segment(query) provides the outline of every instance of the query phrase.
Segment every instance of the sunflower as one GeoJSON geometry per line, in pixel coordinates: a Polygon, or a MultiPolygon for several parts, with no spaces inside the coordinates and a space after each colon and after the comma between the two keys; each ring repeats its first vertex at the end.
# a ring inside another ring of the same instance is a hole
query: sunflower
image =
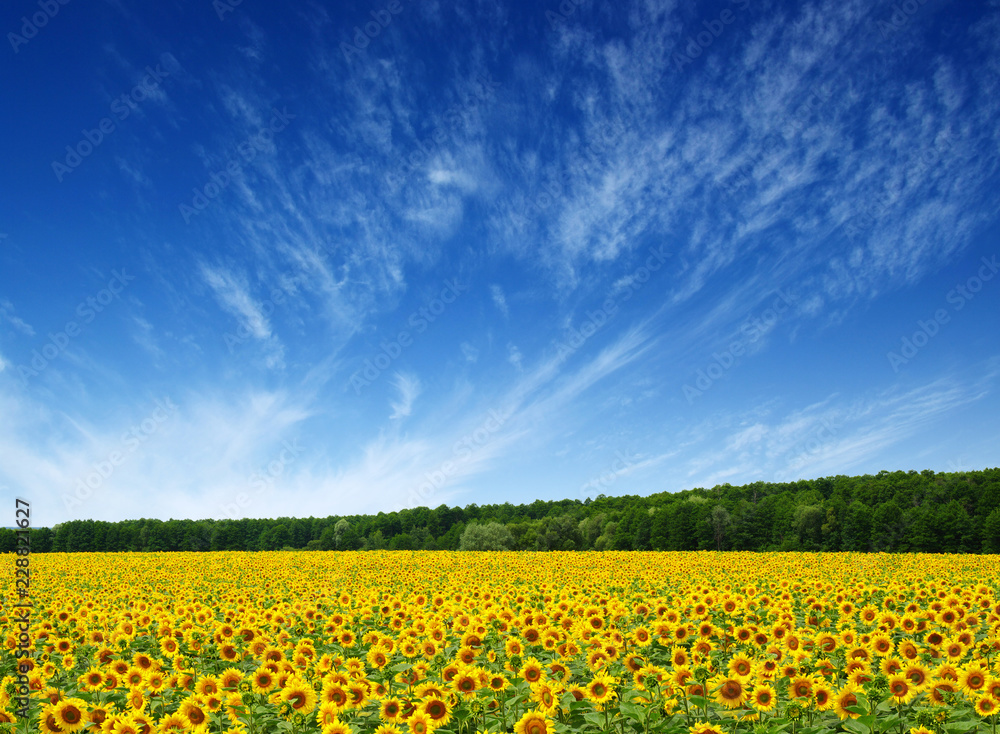
{"type": "Polygon", "coordinates": [[[675,686],[682,686],[687,685],[687,682],[693,678],[692,670],[685,666],[675,666],[672,671],[670,677],[670,682],[675,686]]]}
{"type": "Polygon", "coordinates": [[[595,703],[601,704],[606,702],[616,695],[613,687],[617,681],[609,675],[598,675],[586,686],[587,698],[595,703]]]}
{"type": "Polygon", "coordinates": [[[981,690],[986,686],[989,676],[989,671],[978,663],[973,663],[963,668],[959,675],[958,680],[959,686],[962,691],[968,694],[975,693],[981,690]]]}
{"type": "Polygon", "coordinates": [[[872,636],[869,645],[874,653],[880,657],[892,656],[894,649],[894,644],[888,634],[880,632],[872,636]]]}
{"type": "Polygon", "coordinates": [[[52,706],[48,705],[41,710],[38,722],[38,730],[44,734],[58,734],[64,731],[58,724],[55,717],[52,706]]]}
{"type": "Polygon", "coordinates": [[[137,687],[143,685],[145,677],[145,671],[137,667],[133,666],[128,668],[124,676],[124,681],[125,685],[131,688],[137,687]]]}
{"type": "Polygon", "coordinates": [[[989,695],[984,695],[977,698],[975,705],[975,710],[978,715],[982,717],[992,716],[992,715],[997,713],[1000,708],[1000,703],[996,699],[989,695]]]}
{"type": "Polygon", "coordinates": [[[231,667],[224,670],[219,677],[219,684],[223,690],[235,690],[244,677],[244,673],[236,668],[231,667]]]}
{"type": "Polygon", "coordinates": [[[815,682],[811,676],[796,675],[791,680],[788,687],[789,695],[798,698],[812,698],[815,682]]]}
{"type": "Polygon", "coordinates": [[[64,693],[57,688],[51,686],[44,689],[42,696],[43,698],[47,699],[50,704],[54,705],[65,699],[64,693]]]}
{"type": "Polygon", "coordinates": [[[198,700],[193,698],[186,698],[179,706],[177,713],[190,723],[189,725],[196,728],[208,722],[208,716],[198,700]]]}
{"type": "Polygon", "coordinates": [[[411,714],[407,720],[407,724],[410,734],[431,734],[434,729],[432,721],[428,715],[418,710],[411,714]]]}
{"type": "Polygon", "coordinates": [[[447,725],[452,719],[451,708],[446,701],[439,697],[430,697],[423,700],[418,710],[427,715],[431,721],[434,728],[438,728],[447,725]]]}
{"type": "Polygon", "coordinates": [[[54,705],[52,711],[53,717],[59,729],[66,732],[74,732],[83,729],[88,723],[86,715],[86,702],[78,698],[67,698],[54,705]]]}
{"type": "Polygon", "coordinates": [[[965,656],[967,648],[963,643],[955,639],[946,639],[943,644],[943,649],[948,659],[953,662],[956,662],[965,656]]]}
{"type": "Polygon", "coordinates": [[[396,697],[391,697],[382,701],[380,708],[380,718],[391,722],[401,719],[402,707],[401,701],[396,697]]]}
{"type": "MultiPolygon", "coordinates": [[[[323,726],[321,730],[322,734],[353,734],[354,730],[350,725],[335,718],[333,721],[323,726]]],[[[387,727],[394,730],[394,727],[387,727]]]]}
{"type": "Polygon", "coordinates": [[[919,656],[920,651],[912,640],[902,640],[897,647],[897,651],[902,658],[908,661],[913,661],[919,656]]]}
{"type": "Polygon", "coordinates": [[[385,652],[377,647],[371,647],[366,655],[366,659],[369,665],[379,670],[383,670],[389,661],[388,657],[385,652]]]}
{"type": "Polygon", "coordinates": [[[955,682],[947,680],[937,680],[928,686],[928,699],[931,704],[943,706],[947,704],[947,694],[958,693],[958,687],[955,682]]]}
{"type": "Polygon", "coordinates": [[[507,657],[519,656],[523,654],[523,647],[519,640],[511,637],[506,640],[505,647],[505,653],[507,657]]]}
{"type": "Polygon", "coordinates": [[[108,716],[108,710],[101,706],[97,706],[90,709],[87,713],[87,722],[95,725],[94,730],[100,730],[102,725],[108,716]]]}
{"type": "Polygon", "coordinates": [[[755,674],[760,679],[769,680],[774,679],[778,672],[778,661],[772,658],[766,658],[755,663],[755,674]]]}
{"type": "Polygon", "coordinates": [[[133,712],[131,715],[131,720],[136,726],[140,734],[151,734],[156,730],[156,725],[153,719],[147,714],[140,712],[133,712]]]}
{"type": "Polygon", "coordinates": [[[649,646],[652,642],[652,636],[648,628],[644,626],[638,626],[631,631],[630,635],[630,639],[633,645],[640,647],[644,647],[649,646]]]}
{"type": "Polygon", "coordinates": [[[226,715],[235,723],[238,723],[238,718],[246,715],[247,711],[241,694],[237,692],[231,692],[226,697],[224,702],[226,715]]]}
{"type": "Polygon", "coordinates": [[[818,636],[815,643],[816,647],[823,651],[825,653],[830,653],[834,651],[838,644],[838,640],[831,634],[824,633],[818,636]]]}
{"type": "Polygon", "coordinates": [[[315,709],[317,701],[317,695],[312,686],[298,678],[290,678],[281,692],[281,699],[284,703],[288,704],[293,712],[305,715],[310,713],[315,709]]]}
{"type": "Polygon", "coordinates": [[[689,734],[724,734],[724,731],[719,726],[705,722],[701,722],[691,726],[687,729],[689,734]]]}
{"type": "Polygon", "coordinates": [[[934,676],[941,679],[957,682],[959,677],[959,670],[953,665],[947,662],[943,662],[934,669],[934,676]]]}
{"type": "Polygon", "coordinates": [[[277,683],[274,674],[269,670],[265,668],[259,668],[252,674],[252,689],[255,693],[262,694],[267,693],[274,689],[277,683]]]}
{"type": "Polygon", "coordinates": [[[321,692],[321,699],[323,703],[332,703],[338,707],[338,710],[345,710],[350,708],[350,700],[348,692],[340,683],[324,682],[321,692]]]}
{"type": "Polygon", "coordinates": [[[217,695],[222,687],[218,678],[214,676],[204,676],[198,680],[195,686],[195,690],[199,695],[203,696],[217,695]]]}
{"type": "Polygon", "coordinates": [[[453,690],[457,693],[465,697],[470,697],[475,696],[480,684],[479,677],[473,668],[462,667],[454,677],[451,682],[453,690]]]}
{"type": "Polygon", "coordinates": [[[116,717],[110,731],[114,734],[141,734],[142,730],[142,725],[138,722],[130,715],[121,715],[116,717]]]}
{"type": "Polygon", "coordinates": [[[924,665],[918,662],[912,662],[904,668],[903,673],[906,677],[916,689],[917,691],[921,691],[928,685],[930,672],[924,665]]]}
{"type": "Polygon", "coordinates": [[[147,700],[142,689],[138,688],[129,689],[126,699],[134,711],[142,711],[145,707],[147,703],[147,700]]]}
{"type": "Polygon", "coordinates": [[[191,731],[191,724],[185,717],[178,713],[172,713],[160,719],[158,731],[163,733],[182,732],[187,732],[191,731]]]}
{"type": "Polygon", "coordinates": [[[588,654],[587,661],[587,665],[590,670],[595,672],[605,666],[609,659],[609,657],[604,650],[594,650],[588,654]]]}
{"type": "Polygon", "coordinates": [[[531,696],[532,700],[536,701],[538,705],[538,709],[548,715],[554,713],[559,707],[558,694],[559,696],[559,689],[555,688],[547,682],[539,682],[531,686],[532,691],[531,696]]]}
{"type": "Polygon", "coordinates": [[[729,709],[733,709],[741,707],[748,699],[749,691],[745,683],[745,678],[741,676],[724,676],[714,681],[717,687],[715,691],[715,700],[729,709]]]}
{"type": "Polygon", "coordinates": [[[741,653],[737,653],[730,661],[728,665],[729,672],[734,676],[746,679],[753,673],[753,663],[749,657],[741,653]]]}
{"type": "Polygon", "coordinates": [[[535,683],[542,679],[544,673],[544,669],[538,660],[533,657],[527,657],[523,661],[519,676],[529,683],[535,683]]]}
{"type": "Polygon", "coordinates": [[[515,723],[514,728],[515,734],[552,734],[553,731],[551,722],[543,713],[535,711],[528,711],[522,715],[520,719],[515,723]]]}
{"type": "Polygon", "coordinates": [[[983,691],[999,701],[1000,701],[1000,679],[994,675],[990,675],[984,688],[983,691]]]}
{"type": "Polygon", "coordinates": [[[817,710],[822,711],[828,710],[834,706],[833,695],[833,690],[824,682],[818,682],[813,689],[813,701],[817,710]]]}
{"type": "Polygon", "coordinates": [[[359,681],[351,682],[347,687],[348,703],[351,708],[360,708],[364,706],[369,699],[369,690],[366,684],[359,681]]]}
{"type": "Polygon", "coordinates": [[[86,691],[91,691],[100,690],[104,682],[104,676],[100,669],[92,667],[78,677],[78,683],[81,688],[86,691]]]}
{"type": "Polygon", "coordinates": [[[860,690],[858,686],[849,683],[834,695],[833,700],[833,707],[840,719],[857,718],[860,714],[854,713],[847,710],[848,707],[856,707],[860,703],[858,697],[860,690]]]}
{"type": "Polygon", "coordinates": [[[757,711],[770,711],[774,709],[775,702],[778,700],[778,694],[770,684],[764,683],[762,684],[757,684],[750,693],[750,702],[757,711]]]}
{"type": "Polygon", "coordinates": [[[316,716],[316,721],[325,732],[326,727],[339,722],[338,716],[340,709],[337,705],[330,702],[323,702],[318,709],[316,716]]]}

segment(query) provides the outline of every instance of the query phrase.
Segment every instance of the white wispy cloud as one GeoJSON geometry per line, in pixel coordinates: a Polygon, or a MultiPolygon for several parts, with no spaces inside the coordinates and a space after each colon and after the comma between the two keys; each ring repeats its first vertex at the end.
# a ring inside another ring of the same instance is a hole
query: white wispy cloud
{"type": "Polygon", "coordinates": [[[395,372],[393,383],[399,394],[399,400],[391,402],[392,412],[389,420],[393,420],[410,416],[413,404],[421,391],[421,385],[419,380],[415,375],[399,372],[395,372]]]}
{"type": "Polygon", "coordinates": [[[33,327],[15,314],[15,306],[8,300],[4,299],[0,299],[0,320],[7,322],[16,330],[28,336],[34,336],[35,332],[33,327]]]}
{"type": "Polygon", "coordinates": [[[852,397],[834,394],[810,406],[782,410],[781,401],[773,400],[738,413],[717,416],[691,432],[699,437],[682,458],[688,469],[685,480],[688,485],[709,486],[738,478],[737,484],[758,481],[786,481],[869,470],[872,459],[912,440],[933,425],[938,425],[950,414],[980,400],[995,389],[995,375],[988,370],[970,383],[964,383],[955,376],[943,377],[905,389],[895,386],[852,397]]]}
{"type": "Polygon", "coordinates": [[[490,284],[490,290],[491,296],[494,304],[500,312],[505,318],[509,316],[509,312],[505,294],[501,286],[497,284],[490,284]]]}
{"type": "Polygon", "coordinates": [[[203,263],[201,267],[201,274],[206,283],[212,288],[221,306],[232,315],[257,339],[268,339],[271,335],[271,329],[268,319],[263,313],[261,304],[250,295],[246,277],[222,268],[213,267],[203,263]]]}
{"type": "Polygon", "coordinates": [[[515,367],[519,371],[523,370],[523,364],[524,358],[522,353],[516,345],[512,343],[508,343],[507,347],[508,353],[508,362],[515,367]]]}
{"type": "Polygon", "coordinates": [[[479,350],[474,346],[468,342],[461,342],[460,348],[463,356],[466,362],[473,363],[477,362],[479,355],[479,350]]]}

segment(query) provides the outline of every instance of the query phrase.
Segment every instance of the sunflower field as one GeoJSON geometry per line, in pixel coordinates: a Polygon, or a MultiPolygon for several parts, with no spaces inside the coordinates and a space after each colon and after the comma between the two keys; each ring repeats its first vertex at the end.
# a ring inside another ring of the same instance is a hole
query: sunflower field
{"type": "Polygon", "coordinates": [[[892,732],[920,734],[995,731],[1000,701],[1000,591],[997,559],[992,556],[610,552],[606,553],[304,552],[255,553],[37,554],[32,557],[31,656],[23,673],[17,669],[13,578],[4,587],[0,615],[6,640],[0,666],[0,731],[141,734],[180,732],[442,734],[591,732],[595,734],[892,732]],[[18,717],[15,702],[27,687],[29,718],[18,717]]]}

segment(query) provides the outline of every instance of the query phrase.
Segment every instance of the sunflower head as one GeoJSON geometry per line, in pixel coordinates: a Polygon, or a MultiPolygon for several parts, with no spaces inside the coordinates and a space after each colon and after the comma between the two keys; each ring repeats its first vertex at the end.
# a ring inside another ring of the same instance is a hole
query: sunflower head
{"type": "Polygon", "coordinates": [[[87,715],[87,703],[80,698],[66,698],[53,706],[52,711],[53,718],[59,730],[66,732],[74,732],[82,730],[89,722],[87,715]]]}
{"type": "Polygon", "coordinates": [[[514,730],[515,734],[552,734],[552,722],[543,714],[536,711],[528,711],[515,723],[514,730]]]}

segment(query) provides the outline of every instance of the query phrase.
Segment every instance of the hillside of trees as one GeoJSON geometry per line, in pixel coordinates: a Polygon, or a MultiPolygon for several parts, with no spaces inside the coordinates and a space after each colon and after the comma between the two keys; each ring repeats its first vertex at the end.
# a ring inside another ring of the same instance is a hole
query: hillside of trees
{"type": "MultiPolygon", "coordinates": [[[[956,473],[883,471],[876,475],[827,477],[790,483],[757,483],[741,486],[722,485],[647,496],[599,496],[592,500],[537,501],[526,505],[500,504],[410,509],[377,515],[233,520],[131,520],[113,523],[81,519],[31,531],[33,552],[268,550],[293,549],[322,550],[452,550],[499,549],[522,550],[676,550],[853,551],[973,553],[1000,553],[1000,468],[956,473]]],[[[16,548],[14,530],[1,529],[0,552],[16,548]]]]}

